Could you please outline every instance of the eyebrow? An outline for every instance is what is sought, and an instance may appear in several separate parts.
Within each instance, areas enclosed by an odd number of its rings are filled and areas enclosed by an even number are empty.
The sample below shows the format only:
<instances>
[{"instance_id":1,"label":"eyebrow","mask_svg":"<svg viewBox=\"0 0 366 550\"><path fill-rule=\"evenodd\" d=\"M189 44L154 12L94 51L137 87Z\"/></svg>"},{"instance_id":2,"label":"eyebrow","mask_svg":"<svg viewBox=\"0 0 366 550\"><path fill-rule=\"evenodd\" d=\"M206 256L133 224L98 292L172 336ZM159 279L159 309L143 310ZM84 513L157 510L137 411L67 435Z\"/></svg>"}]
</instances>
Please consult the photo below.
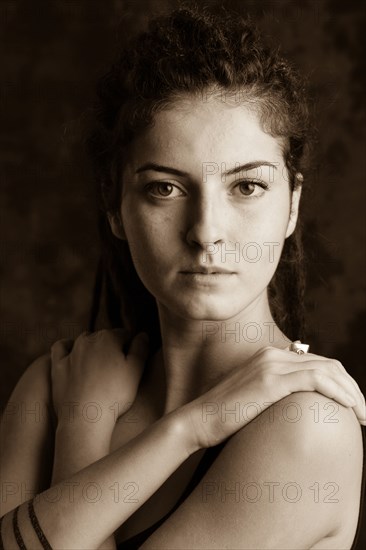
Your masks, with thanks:
<instances>
[{"instance_id":1,"label":"eyebrow","mask_svg":"<svg viewBox=\"0 0 366 550\"><path fill-rule=\"evenodd\" d=\"M176 169L171 167L160 165L156 163L152 162L147 162L137 169L135 173L137 174L149 170L173 174L179 176L187 177L189 175L187 172ZM277 166L271 162L259 160L236 166L236 167L230 170L223 172L223 175L228 176L233 175L245 170L247 171L256 168L260 166L271 166L277 170Z\"/></svg>"}]
</instances>

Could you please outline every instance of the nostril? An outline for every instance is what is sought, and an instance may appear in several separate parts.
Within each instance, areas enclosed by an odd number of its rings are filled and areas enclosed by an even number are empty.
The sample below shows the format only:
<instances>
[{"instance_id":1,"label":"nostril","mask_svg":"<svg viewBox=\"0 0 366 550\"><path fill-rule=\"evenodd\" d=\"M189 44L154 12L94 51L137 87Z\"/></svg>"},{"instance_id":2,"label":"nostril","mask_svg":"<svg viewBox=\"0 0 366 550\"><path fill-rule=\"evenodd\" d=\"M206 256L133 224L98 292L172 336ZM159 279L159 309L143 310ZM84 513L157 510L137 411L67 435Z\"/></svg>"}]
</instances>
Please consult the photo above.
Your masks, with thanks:
<instances>
[{"instance_id":1,"label":"nostril","mask_svg":"<svg viewBox=\"0 0 366 550\"><path fill-rule=\"evenodd\" d=\"M188 243L199 245L203 250L207 246L214 244L215 245L225 240L224 229L221 225L222 221L222 216L217 216L214 218L207 215L194 220L192 220L186 232L185 238Z\"/></svg>"}]
</instances>

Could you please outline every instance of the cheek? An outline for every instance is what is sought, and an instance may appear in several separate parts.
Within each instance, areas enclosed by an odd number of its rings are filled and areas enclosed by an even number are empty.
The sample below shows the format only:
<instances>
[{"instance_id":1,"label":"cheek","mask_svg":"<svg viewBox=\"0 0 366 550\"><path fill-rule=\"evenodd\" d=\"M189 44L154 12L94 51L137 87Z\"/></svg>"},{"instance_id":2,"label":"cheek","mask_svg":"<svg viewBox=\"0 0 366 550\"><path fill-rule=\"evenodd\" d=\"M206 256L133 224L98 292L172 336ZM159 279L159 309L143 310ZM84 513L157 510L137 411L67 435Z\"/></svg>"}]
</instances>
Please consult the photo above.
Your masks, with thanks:
<instances>
[{"instance_id":1,"label":"cheek","mask_svg":"<svg viewBox=\"0 0 366 550\"><path fill-rule=\"evenodd\" d=\"M275 235L284 239L289 219L290 211L290 194L286 186L285 189L281 189L269 196L266 207L263 211L263 224L267 233L270 234L271 232Z\"/></svg>"},{"instance_id":2,"label":"cheek","mask_svg":"<svg viewBox=\"0 0 366 550\"><path fill-rule=\"evenodd\" d=\"M232 225L233 231L245 241L251 240L260 243L270 240L284 240L288 222L288 214L286 206L280 207L277 205L272 207L241 212L239 216L232 220Z\"/></svg>"},{"instance_id":3,"label":"cheek","mask_svg":"<svg viewBox=\"0 0 366 550\"><path fill-rule=\"evenodd\" d=\"M245 266L245 271L248 276L254 278L258 278L271 276L275 270L279 262L285 239L288 222L289 203L285 199L279 203L274 201L265 208L247 213L241 217L240 223L237 223L236 240L240 242L240 260Z\"/></svg>"},{"instance_id":4,"label":"cheek","mask_svg":"<svg viewBox=\"0 0 366 550\"><path fill-rule=\"evenodd\" d=\"M167 222L161 214L152 213L148 209L134 205L129 205L127 201L122 209L122 215L123 223L132 258L137 271L142 273L148 270L153 271L159 261L160 262L169 249L171 242L171 233L167 229Z\"/></svg>"}]
</instances>

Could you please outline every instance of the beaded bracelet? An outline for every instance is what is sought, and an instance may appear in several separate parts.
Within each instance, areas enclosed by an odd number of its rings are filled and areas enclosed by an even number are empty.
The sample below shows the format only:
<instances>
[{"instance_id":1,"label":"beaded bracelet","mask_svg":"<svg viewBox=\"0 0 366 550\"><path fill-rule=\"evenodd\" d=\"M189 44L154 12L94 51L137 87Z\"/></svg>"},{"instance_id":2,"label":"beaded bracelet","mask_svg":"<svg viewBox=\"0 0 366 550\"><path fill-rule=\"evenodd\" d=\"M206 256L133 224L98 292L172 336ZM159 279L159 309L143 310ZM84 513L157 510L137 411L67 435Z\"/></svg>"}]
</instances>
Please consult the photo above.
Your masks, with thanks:
<instances>
[{"instance_id":1,"label":"beaded bracelet","mask_svg":"<svg viewBox=\"0 0 366 550\"><path fill-rule=\"evenodd\" d=\"M28 513L33 527L42 546L45 550L53 550L46 537L42 530L35 513L33 502L34 499L31 499L28 503Z\"/></svg>"},{"instance_id":2,"label":"beaded bracelet","mask_svg":"<svg viewBox=\"0 0 366 550\"><path fill-rule=\"evenodd\" d=\"M19 505L14 509L12 522L13 524L13 529L17 544L20 549L21 550L27 550L26 545L25 547L24 541L20 532L18 524L18 512L20 505Z\"/></svg>"}]
</instances>

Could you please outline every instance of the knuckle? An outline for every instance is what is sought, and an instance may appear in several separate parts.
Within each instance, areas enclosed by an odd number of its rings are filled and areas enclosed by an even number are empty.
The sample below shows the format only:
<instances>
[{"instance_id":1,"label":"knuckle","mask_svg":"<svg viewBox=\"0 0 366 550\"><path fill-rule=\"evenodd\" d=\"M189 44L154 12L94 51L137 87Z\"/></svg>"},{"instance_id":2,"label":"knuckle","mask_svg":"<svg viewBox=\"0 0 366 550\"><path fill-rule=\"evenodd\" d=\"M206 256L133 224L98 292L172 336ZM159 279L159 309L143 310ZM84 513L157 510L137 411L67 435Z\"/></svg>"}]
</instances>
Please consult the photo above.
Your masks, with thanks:
<instances>
[{"instance_id":1,"label":"knuckle","mask_svg":"<svg viewBox=\"0 0 366 550\"><path fill-rule=\"evenodd\" d=\"M330 371L336 375L344 375L342 374L346 371L345 370L342 364L338 360L334 359L329 359L326 364Z\"/></svg>"},{"instance_id":2,"label":"knuckle","mask_svg":"<svg viewBox=\"0 0 366 550\"><path fill-rule=\"evenodd\" d=\"M76 341L80 341L79 342L87 338L89 335L90 334L89 331L84 331L77 337Z\"/></svg>"},{"instance_id":3,"label":"knuckle","mask_svg":"<svg viewBox=\"0 0 366 550\"><path fill-rule=\"evenodd\" d=\"M53 343L50 348L51 350L51 351L55 349L59 344L57 343L60 341L57 341L53 342Z\"/></svg>"},{"instance_id":4,"label":"knuckle","mask_svg":"<svg viewBox=\"0 0 366 550\"><path fill-rule=\"evenodd\" d=\"M88 331L85 331L83 332L76 337L78 338L75 339L73 348L78 351L87 345L89 340L89 335Z\"/></svg>"},{"instance_id":5,"label":"knuckle","mask_svg":"<svg viewBox=\"0 0 366 550\"><path fill-rule=\"evenodd\" d=\"M60 339L56 341L51 345L51 351L53 348L53 350L60 347L65 347L66 340L64 339Z\"/></svg>"},{"instance_id":6,"label":"knuckle","mask_svg":"<svg viewBox=\"0 0 366 550\"><path fill-rule=\"evenodd\" d=\"M86 332L81 332L83 333L79 334L75 340L75 346L76 348L80 347L80 346L84 340L86 336Z\"/></svg>"},{"instance_id":7,"label":"knuckle","mask_svg":"<svg viewBox=\"0 0 366 550\"><path fill-rule=\"evenodd\" d=\"M339 374L339 368L337 364L336 365L336 361L331 360L327 363L327 367L336 374Z\"/></svg>"},{"instance_id":8,"label":"knuckle","mask_svg":"<svg viewBox=\"0 0 366 550\"><path fill-rule=\"evenodd\" d=\"M314 370L312 375L314 380L316 384L323 384L325 380L325 375L322 371L318 370Z\"/></svg>"},{"instance_id":9,"label":"knuckle","mask_svg":"<svg viewBox=\"0 0 366 550\"><path fill-rule=\"evenodd\" d=\"M111 333L112 332L108 329L101 329L97 331L89 334L89 340L95 342L108 339L110 337Z\"/></svg>"},{"instance_id":10,"label":"knuckle","mask_svg":"<svg viewBox=\"0 0 366 550\"><path fill-rule=\"evenodd\" d=\"M261 354L262 358L266 360L271 360L269 359L273 358L274 352L274 348L270 346L267 346L261 349Z\"/></svg>"},{"instance_id":11,"label":"knuckle","mask_svg":"<svg viewBox=\"0 0 366 550\"><path fill-rule=\"evenodd\" d=\"M343 365L339 360L335 359L333 359L333 363L337 369L341 369L342 371L345 370Z\"/></svg>"},{"instance_id":12,"label":"knuckle","mask_svg":"<svg viewBox=\"0 0 366 550\"><path fill-rule=\"evenodd\" d=\"M95 335L99 333L97 332L84 331L78 336L77 341L79 341L81 343L88 343L92 342L95 338Z\"/></svg>"}]
</instances>

